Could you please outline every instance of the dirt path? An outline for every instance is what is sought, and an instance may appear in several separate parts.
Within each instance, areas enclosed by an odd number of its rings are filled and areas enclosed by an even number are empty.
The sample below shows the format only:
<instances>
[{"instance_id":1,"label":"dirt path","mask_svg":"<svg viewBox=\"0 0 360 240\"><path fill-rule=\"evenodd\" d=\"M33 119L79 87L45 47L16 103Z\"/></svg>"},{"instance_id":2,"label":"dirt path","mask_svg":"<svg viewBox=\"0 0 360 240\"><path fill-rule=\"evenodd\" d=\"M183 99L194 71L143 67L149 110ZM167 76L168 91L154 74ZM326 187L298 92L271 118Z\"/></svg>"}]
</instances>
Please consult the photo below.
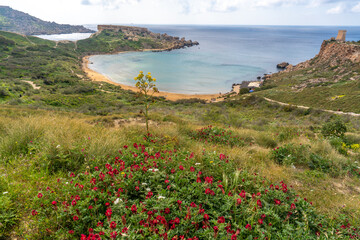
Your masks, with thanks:
<instances>
[{"instance_id":1,"label":"dirt path","mask_svg":"<svg viewBox=\"0 0 360 240\"><path fill-rule=\"evenodd\" d=\"M31 85L33 88L33 89L37 90L41 88L42 87L38 86L31 81L23 80L22 81L27 83Z\"/></svg>"},{"instance_id":2,"label":"dirt path","mask_svg":"<svg viewBox=\"0 0 360 240\"><path fill-rule=\"evenodd\" d=\"M331 113L341 115L348 115L358 117L360 117L360 114L355 113L351 112L336 111L323 109L319 109L322 111ZM293 105L277 101L264 97L265 100L269 102L276 103L283 106L294 106L303 109L309 109L310 107L303 106L299 105Z\"/></svg>"}]
</instances>

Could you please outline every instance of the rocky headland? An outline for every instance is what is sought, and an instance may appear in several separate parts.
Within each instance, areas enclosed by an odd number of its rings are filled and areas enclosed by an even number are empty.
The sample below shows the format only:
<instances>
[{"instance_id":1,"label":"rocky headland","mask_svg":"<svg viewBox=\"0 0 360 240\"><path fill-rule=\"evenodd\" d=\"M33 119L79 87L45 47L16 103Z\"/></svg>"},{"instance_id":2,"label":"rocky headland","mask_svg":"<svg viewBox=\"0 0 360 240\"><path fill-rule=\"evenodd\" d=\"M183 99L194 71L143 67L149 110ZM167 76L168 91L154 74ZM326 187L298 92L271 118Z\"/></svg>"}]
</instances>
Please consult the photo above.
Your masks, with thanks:
<instances>
[{"instance_id":1,"label":"rocky headland","mask_svg":"<svg viewBox=\"0 0 360 240\"><path fill-rule=\"evenodd\" d=\"M97 35L104 31L110 31L120 33L122 33L124 39L129 41L138 42L142 39L150 39L158 43L160 47L159 49L153 49L153 52L167 51L171 51L171 50L194 46L199 44L197 41L187 40L183 37L182 38L174 36L171 36L165 33L163 34L158 33L154 33L150 31L146 28L138 27L127 26L109 25L98 25L98 32L94 35Z\"/></svg>"}]
</instances>

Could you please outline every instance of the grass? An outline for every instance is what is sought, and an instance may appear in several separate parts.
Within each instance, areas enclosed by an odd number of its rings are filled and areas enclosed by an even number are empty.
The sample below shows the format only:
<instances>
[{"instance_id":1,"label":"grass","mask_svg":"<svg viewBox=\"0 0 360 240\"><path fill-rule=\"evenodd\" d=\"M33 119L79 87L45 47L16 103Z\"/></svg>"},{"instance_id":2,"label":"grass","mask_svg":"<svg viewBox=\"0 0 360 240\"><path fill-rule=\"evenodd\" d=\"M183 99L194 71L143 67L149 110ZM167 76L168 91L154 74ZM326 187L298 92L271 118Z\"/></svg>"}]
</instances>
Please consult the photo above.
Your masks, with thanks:
<instances>
[{"instance_id":1,"label":"grass","mask_svg":"<svg viewBox=\"0 0 360 240\"><path fill-rule=\"evenodd\" d=\"M95 83L88 81L81 69L79 52L74 51L75 44L59 44L56 48L51 41L28 38L15 34L0 32L0 40L7 45L0 53L0 58L5 59L0 62L0 163L0 207L0 238L21 238L36 239L40 231L51 225L49 220L38 224L30 214L36 206L35 196L48 187L56 187L57 179L66 179L71 171L78 174L97 165L102 166L125 145L131 146L134 142L143 143L146 130L142 120L143 100L131 92L106 83ZM333 108L340 106L346 111L356 100L346 98L357 94L356 82L340 82L321 88L330 89L320 93L311 88L291 97L289 91L290 87L321 73L306 76L305 72L297 72L278 79L276 87L264 90L251 95L241 95L224 102L208 104L196 99L173 102L158 98L151 108L149 117L151 121L150 130L157 141L151 148L153 152L162 149L176 149L181 152L193 153L199 163L208 164L208 159L202 153L225 154L232 168L255 174L275 183L284 182L313 204L317 216L323 215L329 220L341 215L357 228L360 224L360 200L356 197L360 192L359 186L360 180L359 170L360 154L356 144L360 144L360 126L358 118L347 116L341 118L348 130L344 138L325 138L321 133L323 123L332 121L333 115L314 109L304 110L293 107L285 107L267 102L257 95L317 107L326 103L313 99L344 95L326 106ZM109 51L123 45L104 33L88 45L80 43L80 52L86 53L86 46L104 47L101 51ZM190 133L212 124L217 130L208 134L210 139L217 137L215 141L200 141L198 137L192 138ZM208 172L219 177L225 168L215 168ZM42 88L35 90L22 80L30 80ZM230 145L229 135L218 133L219 129L237 137ZM188 164L184 158L177 159L176 164ZM326 72L324 76L330 77L337 74ZM274 148L282 151L274 156ZM50 232L46 237L56 239ZM104 41L110 45L100 45ZM228 171L229 176L235 172Z\"/></svg>"},{"instance_id":2,"label":"grass","mask_svg":"<svg viewBox=\"0 0 360 240\"><path fill-rule=\"evenodd\" d=\"M6 173L2 178L2 191L9 192L7 196L14 204L8 209L25 209L13 212L16 216L10 221L15 221L7 231L5 235L32 236L34 230L28 229L28 224L32 221L29 215L33 204L33 198L40 188L47 186L70 172L85 170L87 166L106 162L106 156L116 154L122 146L141 141L146 131L144 126L138 124L124 125L115 128L106 123L122 117L119 115L111 117L91 116L78 113L26 109L17 107L0 108L0 151L1 171ZM225 153L238 168L251 172L255 172L273 182L283 181L292 186L297 192L311 201L318 212L324 214L330 218L335 217L339 214L344 214L357 225L360 214L359 199L354 196L360 192L358 188L360 181L359 176L342 171L335 175L328 172L309 168L307 164L299 163L295 168L291 165L280 165L270 158L274 145L283 146L290 144L297 145L301 143L310 146L311 152L323 158L342 163L359 161L359 152L354 152L345 156L339 153L330 143L328 139L323 138L319 131L304 130L281 120L293 113L284 112L282 118L275 119L267 123L268 128L259 130L253 128L252 124L248 124L242 127L230 127L233 134L247 139L254 143L238 146L230 146L219 144L209 144L191 139L188 135L189 130L198 128L207 124L193 112L192 118L181 117L181 112L178 112L175 122L160 118L153 120L157 125L150 125L151 132L162 141L161 146L174 147L201 155L204 150L211 152ZM252 107L240 108L243 114L252 114L257 111ZM359 141L359 130L351 130L352 141ZM304 124L316 116L310 115L300 121ZM191 109L183 109L188 115ZM218 123L219 128L224 125ZM163 106L162 111L170 111L166 110ZM276 125L281 122L281 126Z\"/></svg>"}]
</instances>

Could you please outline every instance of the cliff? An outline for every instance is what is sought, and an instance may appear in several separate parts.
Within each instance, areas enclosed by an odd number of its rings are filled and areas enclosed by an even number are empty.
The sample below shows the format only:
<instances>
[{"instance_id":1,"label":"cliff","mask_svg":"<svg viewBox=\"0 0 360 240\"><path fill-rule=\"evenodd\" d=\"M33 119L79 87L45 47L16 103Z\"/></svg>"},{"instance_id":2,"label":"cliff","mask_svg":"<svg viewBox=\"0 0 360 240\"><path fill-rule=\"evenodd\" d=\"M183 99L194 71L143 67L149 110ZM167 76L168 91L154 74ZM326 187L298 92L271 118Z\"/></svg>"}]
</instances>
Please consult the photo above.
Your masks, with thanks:
<instances>
[{"instance_id":1,"label":"cliff","mask_svg":"<svg viewBox=\"0 0 360 240\"><path fill-rule=\"evenodd\" d=\"M18 11L6 6L0 6L0 30L5 31L18 33L26 35L58 34L75 33L89 33L93 31L82 26L76 26L65 24L58 24L54 22L47 22L20 11Z\"/></svg>"},{"instance_id":2,"label":"cliff","mask_svg":"<svg viewBox=\"0 0 360 240\"><path fill-rule=\"evenodd\" d=\"M322 43L319 53L313 58L304 62L300 63L295 66L290 65L286 68L285 72L303 69L311 67L318 67L331 68L349 63L355 64L360 62L360 44L356 43L348 42L344 42L329 40L327 40Z\"/></svg>"},{"instance_id":3,"label":"cliff","mask_svg":"<svg viewBox=\"0 0 360 240\"><path fill-rule=\"evenodd\" d=\"M311 107L333 110L339 110L350 112L360 112L360 104L358 104L360 100L360 42L346 42L331 40L327 40L322 43L319 53L314 58L298 64L296 66L290 65L283 71L268 76L264 83L264 88L272 88L260 93L264 96L278 101Z\"/></svg>"}]
</instances>

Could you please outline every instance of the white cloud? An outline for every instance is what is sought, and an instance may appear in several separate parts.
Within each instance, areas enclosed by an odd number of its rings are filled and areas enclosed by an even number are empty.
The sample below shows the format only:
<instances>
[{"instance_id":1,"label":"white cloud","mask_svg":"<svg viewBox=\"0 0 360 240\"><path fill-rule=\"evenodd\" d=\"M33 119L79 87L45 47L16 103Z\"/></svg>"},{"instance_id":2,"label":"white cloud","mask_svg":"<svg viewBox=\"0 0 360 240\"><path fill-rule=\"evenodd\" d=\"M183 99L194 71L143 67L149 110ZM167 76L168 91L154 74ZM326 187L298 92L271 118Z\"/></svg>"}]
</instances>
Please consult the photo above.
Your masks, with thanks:
<instances>
[{"instance_id":1,"label":"white cloud","mask_svg":"<svg viewBox=\"0 0 360 240\"><path fill-rule=\"evenodd\" d=\"M83 5L98 5L111 9L115 9L121 6L122 5L129 5L138 3L142 0L82 0L81 3Z\"/></svg>"},{"instance_id":2,"label":"white cloud","mask_svg":"<svg viewBox=\"0 0 360 240\"><path fill-rule=\"evenodd\" d=\"M344 12L344 10L345 10L343 5L341 4L340 4L336 6L327 10L327 13L330 14L340 14Z\"/></svg>"},{"instance_id":3,"label":"white cloud","mask_svg":"<svg viewBox=\"0 0 360 240\"><path fill-rule=\"evenodd\" d=\"M351 11L356 13L360 13L360 2L354 6L351 10Z\"/></svg>"}]
</instances>

